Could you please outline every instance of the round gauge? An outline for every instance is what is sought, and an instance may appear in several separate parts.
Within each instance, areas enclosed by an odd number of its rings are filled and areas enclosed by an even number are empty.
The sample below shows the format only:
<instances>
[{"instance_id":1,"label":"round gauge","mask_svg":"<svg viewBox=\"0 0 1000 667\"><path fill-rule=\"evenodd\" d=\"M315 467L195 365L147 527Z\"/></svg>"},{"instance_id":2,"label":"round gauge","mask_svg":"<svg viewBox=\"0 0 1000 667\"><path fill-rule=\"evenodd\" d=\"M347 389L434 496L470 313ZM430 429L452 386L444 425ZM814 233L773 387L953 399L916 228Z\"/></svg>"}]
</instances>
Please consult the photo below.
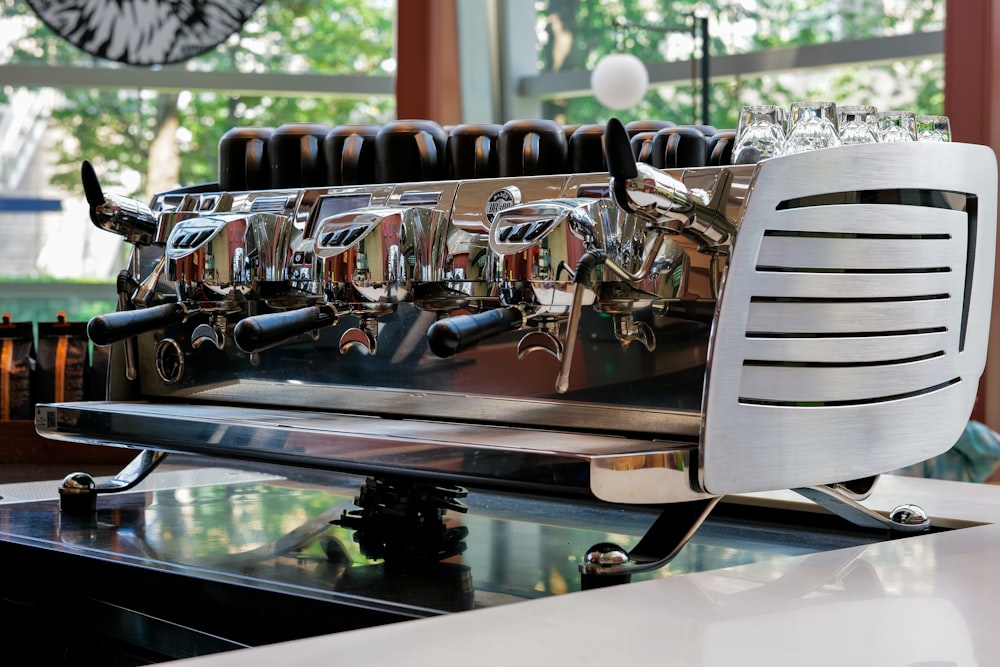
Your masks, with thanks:
<instances>
[{"instance_id":1,"label":"round gauge","mask_svg":"<svg viewBox=\"0 0 1000 667\"><path fill-rule=\"evenodd\" d=\"M175 384L182 379L185 369L185 357L182 348L174 339L164 338L158 343L155 354L155 367L158 375L165 384Z\"/></svg>"},{"instance_id":2,"label":"round gauge","mask_svg":"<svg viewBox=\"0 0 1000 667\"><path fill-rule=\"evenodd\" d=\"M91 55L132 65L148 66L181 62L210 50L239 30L256 9L262 4L263 0L27 0L29 4L42 21L60 36Z\"/></svg>"}]
</instances>

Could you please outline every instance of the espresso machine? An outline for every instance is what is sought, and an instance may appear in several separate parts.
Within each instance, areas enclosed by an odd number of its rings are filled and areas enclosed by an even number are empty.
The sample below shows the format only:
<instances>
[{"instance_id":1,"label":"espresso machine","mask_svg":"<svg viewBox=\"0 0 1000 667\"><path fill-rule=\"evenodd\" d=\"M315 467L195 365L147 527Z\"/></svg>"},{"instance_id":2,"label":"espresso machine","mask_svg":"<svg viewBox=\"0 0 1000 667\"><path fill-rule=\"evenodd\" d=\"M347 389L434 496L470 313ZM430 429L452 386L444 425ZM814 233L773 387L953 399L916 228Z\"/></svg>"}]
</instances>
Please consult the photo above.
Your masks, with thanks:
<instances>
[{"instance_id":1,"label":"espresso machine","mask_svg":"<svg viewBox=\"0 0 1000 667\"><path fill-rule=\"evenodd\" d=\"M82 168L93 222L130 243L130 258L118 281L119 309L89 322L91 341L112 349L107 401L37 405L36 429L47 438L137 450L134 461L107 481L77 471L59 487L59 513L65 524L97 515L131 492L165 461L217 460L253 475L328 476L359 494L327 520L361 546L355 561L415 578L461 561L475 546L474 516L533 515L574 516L578 527L606 526L592 543L562 551L582 589L622 583L685 561L685 545L747 510L731 498L788 488L827 511L804 522L832 521L854 539L885 539L941 529L905 498L888 514L863 505L880 475L942 453L957 440L970 414L985 364L993 279L997 174L993 152L979 145L915 143L848 146L733 166L724 157L728 134L612 121L571 131L545 120L445 129L425 121L395 121L383 127L295 125L234 130L220 150L220 183L157 194L149 206L104 192L92 166ZM386 600L362 605L356 623L385 611ZM323 560L357 572L328 541ZM303 585L296 580L254 585L271 590ZM315 585L328 597L338 587L325 579Z\"/></svg>"}]
</instances>

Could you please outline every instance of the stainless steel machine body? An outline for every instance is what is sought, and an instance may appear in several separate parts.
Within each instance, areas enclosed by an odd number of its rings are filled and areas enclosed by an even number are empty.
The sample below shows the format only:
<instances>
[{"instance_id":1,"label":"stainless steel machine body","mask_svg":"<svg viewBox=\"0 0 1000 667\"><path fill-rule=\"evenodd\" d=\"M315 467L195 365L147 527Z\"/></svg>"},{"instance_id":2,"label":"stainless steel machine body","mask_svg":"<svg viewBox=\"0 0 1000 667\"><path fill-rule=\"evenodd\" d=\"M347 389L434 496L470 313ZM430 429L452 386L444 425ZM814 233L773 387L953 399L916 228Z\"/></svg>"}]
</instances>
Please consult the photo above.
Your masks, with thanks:
<instances>
[{"instance_id":1,"label":"stainless steel machine body","mask_svg":"<svg viewBox=\"0 0 1000 667\"><path fill-rule=\"evenodd\" d=\"M383 468L490 484L546 483L525 470L571 466L569 486L612 502L666 503L729 493L830 484L876 475L941 453L957 438L970 412L983 366L991 301L996 199L995 158L979 146L914 144L850 147L772 159L755 166L710 167L664 172L641 164L626 203L603 173L225 193L163 194L152 203L156 239L136 241L132 264L136 289L123 311L91 324L95 342L116 343L108 403L40 406L37 427L47 436L172 451L205 451L238 457L261 447L287 460L302 455L323 467L375 473ZM596 252L601 259L581 269L580 261ZM392 442L392 457L371 442Z\"/></svg>"}]
</instances>

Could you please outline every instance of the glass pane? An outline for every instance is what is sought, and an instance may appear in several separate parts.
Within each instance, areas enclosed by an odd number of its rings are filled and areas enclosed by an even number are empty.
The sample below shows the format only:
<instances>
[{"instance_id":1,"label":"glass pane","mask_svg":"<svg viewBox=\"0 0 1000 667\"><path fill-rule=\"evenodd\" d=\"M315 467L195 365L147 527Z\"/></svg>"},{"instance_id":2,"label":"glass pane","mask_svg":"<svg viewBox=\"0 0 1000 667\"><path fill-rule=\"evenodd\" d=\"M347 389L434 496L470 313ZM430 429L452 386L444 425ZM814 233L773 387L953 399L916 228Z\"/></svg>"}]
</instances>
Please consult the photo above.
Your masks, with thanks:
<instances>
[{"instance_id":1,"label":"glass pane","mask_svg":"<svg viewBox=\"0 0 1000 667\"><path fill-rule=\"evenodd\" d=\"M701 34L695 16L708 18L710 58L794 47L944 30L945 2L940 0L919 3L890 1L875 3L852 0L813 0L705 3L693 0L666 2L635 0L595 3L578 0L545 0L538 3L539 69L543 72L592 71L602 57L614 53L629 53L646 63L691 63L690 80L666 85L651 84L641 102L629 109L617 111L604 106L591 94L554 94L543 102L543 116L568 124L601 122L613 115L673 121L679 124L701 124L701 88L695 60L701 57ZM943 56L936 56L840 66L833 62L822 68L712 79L709 124L719 128L735 128L738 109L743 104L786 104L818 95L846 104L874 104L883 108L909 108L921 113L942 113L943 104Z\"/></svg>"},{"instance_id":2,"label":"glass pane","mask_svg":"<svg viewBox=\"0 0 1000 667\"><path fill-rule=\"evenodd\" d=\"M297 1L277 3L264 2L238 32L214 49L175 66L194 71L272 72L326 74L381 75L395 71L392 50L395 0L376 0L359 4L350 0L322 0L318 2ZM10 0L0 0L0 64L34 64L90 66L115 69L127 66L89 55L61 38L34 15L27 3ZM107 26L109 34L113 34L113 26Z\"/></svg>"},{"instance_id":3,"label":"glass pane","mask_svg":"<svg viewBox=\"0 0 1000 667\"><path fill-rule=\"evenodd\" d=\"M79 167L84 159L93 163L104 190L146 202L158 191L217 181L219 139L229 128L241 126L275 126L292 122L315 122L329 125L385 122L395 115L392 95L349 98L338 94L281 95L264 92L252 95L224 90L152 90L108 86L104 78L99 86L60 89L0 87L0 312L10 312L15 320L53 321L60 310L74 321L114 308L114 279L125 262L127 249L119 237L92 226L82 191ZM265 3L245 25L243 30L210 52L172 67L183 81L184 73L220 72L257 73L291 77L302 74L389 77L394 70L393 45L394 1L325 0L318 2ZM57 36L32 13L27 3L0 0L0 65L79 66L84 87L90 71L134 73L134 68L92 57ZM94 282L106 286L107 299L94 302Z\"/></svg>"}]
</instances>

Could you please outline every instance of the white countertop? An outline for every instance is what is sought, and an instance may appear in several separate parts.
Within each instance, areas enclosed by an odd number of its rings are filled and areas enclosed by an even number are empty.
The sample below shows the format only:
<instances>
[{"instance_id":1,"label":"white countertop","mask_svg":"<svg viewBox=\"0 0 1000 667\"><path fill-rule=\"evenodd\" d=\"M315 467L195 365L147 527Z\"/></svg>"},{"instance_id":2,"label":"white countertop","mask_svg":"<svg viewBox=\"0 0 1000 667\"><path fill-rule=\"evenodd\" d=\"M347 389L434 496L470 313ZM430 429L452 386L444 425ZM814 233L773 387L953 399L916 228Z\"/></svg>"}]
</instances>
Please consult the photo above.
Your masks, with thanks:
<instances>
[{"instance_id":1,"label":"white countertop","mask_svg":"<svg viewBox=\"0 0 1000 667\"><path fill-rule=\"evenodd\" d=\"M326 664L397 665L437 667L468 662L478 667L523 665L662 664L709 667L796 665L877 666L893 665L956 666L1000 664L1000 632L994 611L1000 607L1000 576L995 571L1000 559L1000 486L884 476L865 505L883 511L902 503L920 504L934 519L986 524L852 548L661 579L214 655L170 664L202 667L309 666ZM791 492L767 495L792 502L803 502Z\"/></svg>"}]
</instances>

